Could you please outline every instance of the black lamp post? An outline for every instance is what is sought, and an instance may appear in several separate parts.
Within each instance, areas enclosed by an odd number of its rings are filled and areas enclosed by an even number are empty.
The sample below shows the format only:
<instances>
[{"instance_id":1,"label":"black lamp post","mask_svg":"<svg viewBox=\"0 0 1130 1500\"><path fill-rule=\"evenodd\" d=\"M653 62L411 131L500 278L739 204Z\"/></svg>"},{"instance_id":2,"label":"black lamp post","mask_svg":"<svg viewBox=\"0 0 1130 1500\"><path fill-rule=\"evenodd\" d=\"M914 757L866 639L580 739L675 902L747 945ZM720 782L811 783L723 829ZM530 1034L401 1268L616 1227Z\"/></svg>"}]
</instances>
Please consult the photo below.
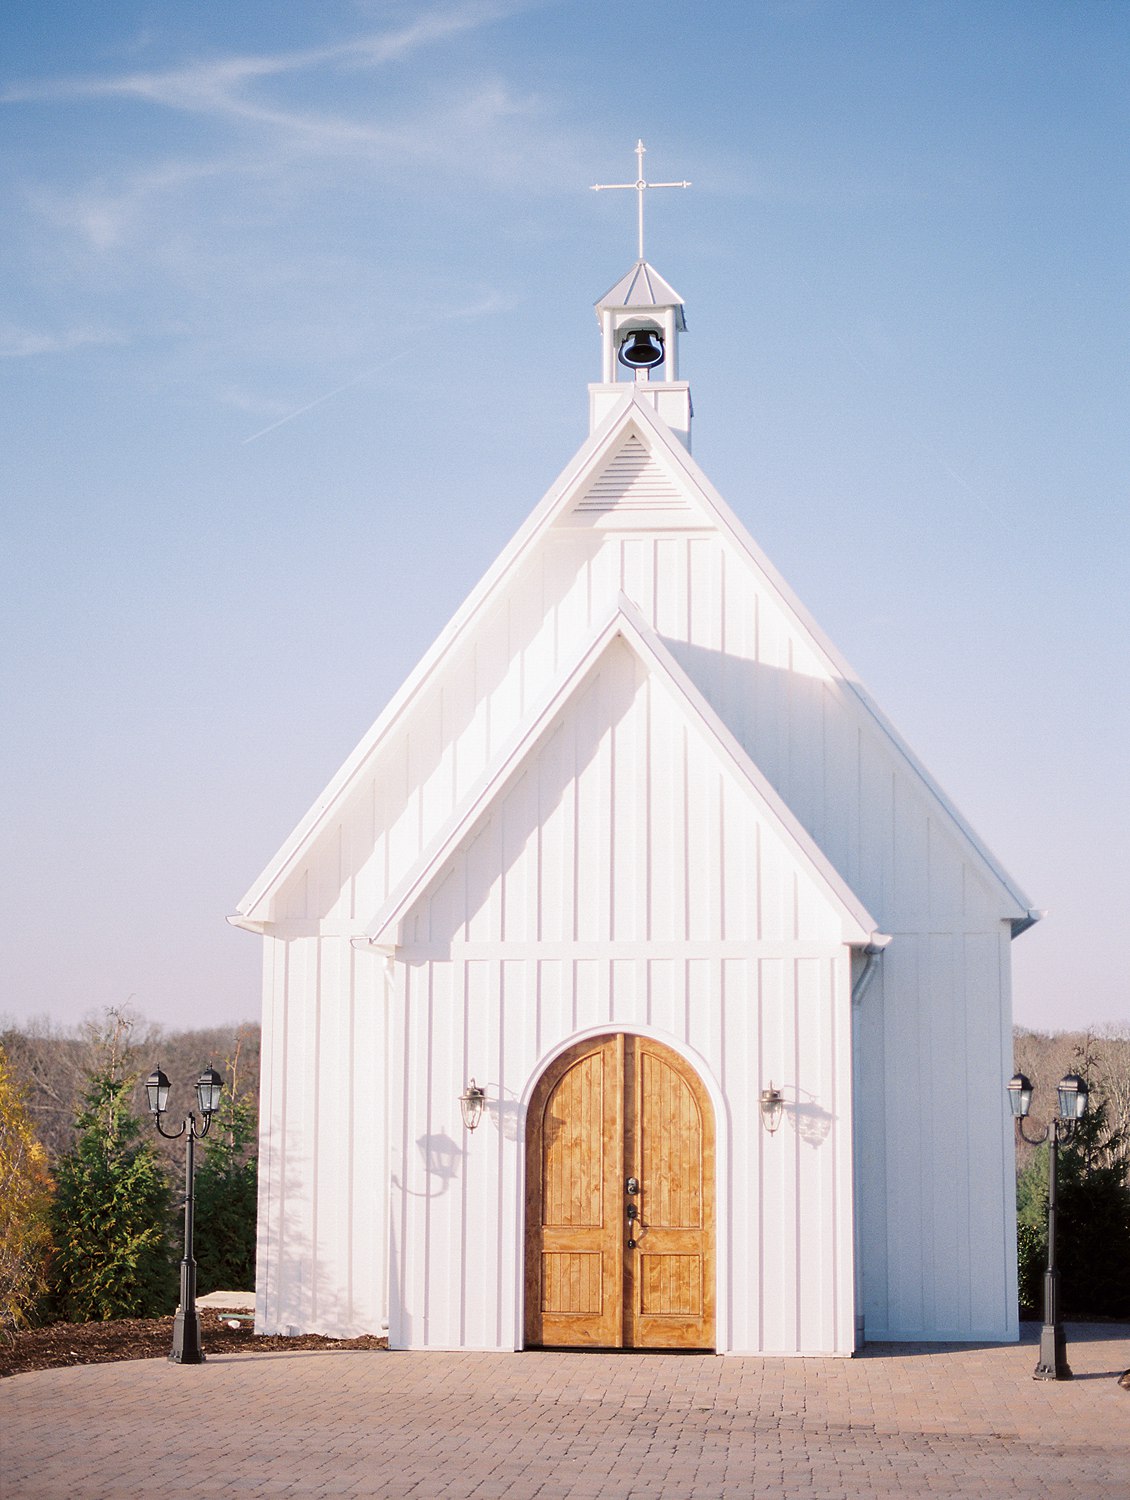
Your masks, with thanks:
<instances>
[{"instance_id":1,"label":"black lamp post","mask_svg":"<svg viewBox=\"0 0 1130 1500\"><path fill-rule=\"evenodd\" d=\"M1033 1138L1025 1133L1023 1123L1029 1112L1033 1089L1025 1074L1016 1074L1007 1085L1010 1106L1018 1134L1031 1145L1049 1144L1048 1231L1047 1265L1044 1280L1043 1319L1038 1362L1032 1378L1047 1380L1072 1379L1072 1372L1067 1363L1063 1328L1060 1320L1059 1273L1056 1261L1057 1205L1057 1162L1059 1141L1068 1140L1087 1109L1088 1087L1078 1074L1067 1074L1057 1087L1059 1115L1051 1120L1041 1136Z\"/></svg>"},{"instance_id":2,"label":"black lamp post","mask_svg":"<svg viewBox=\"0 0 1130 1500\"><path fill-rule=\"evenodd\" d=\"M179 1131L172 1133L162 1128L161 1117L166 1109L170 1087L167 1077L158 1066L146 1081L149 1106L159 1133L170 1140L186 1136L184 1256L181 1263L180 1303L175 1316L172 1347L169 1358L172 1362L193 1364L204 1362L199 1317L196 1307L196 1265L193 1253L194 1153L195 1141L207 1135L213 1113L218 1107L224 1080L210 1065L200 1076L195 1085L198 1109L204 1120L203 1127L198 1129L195 1114L191 1112L186 1116Z\"/></svg>"}]
</instances>

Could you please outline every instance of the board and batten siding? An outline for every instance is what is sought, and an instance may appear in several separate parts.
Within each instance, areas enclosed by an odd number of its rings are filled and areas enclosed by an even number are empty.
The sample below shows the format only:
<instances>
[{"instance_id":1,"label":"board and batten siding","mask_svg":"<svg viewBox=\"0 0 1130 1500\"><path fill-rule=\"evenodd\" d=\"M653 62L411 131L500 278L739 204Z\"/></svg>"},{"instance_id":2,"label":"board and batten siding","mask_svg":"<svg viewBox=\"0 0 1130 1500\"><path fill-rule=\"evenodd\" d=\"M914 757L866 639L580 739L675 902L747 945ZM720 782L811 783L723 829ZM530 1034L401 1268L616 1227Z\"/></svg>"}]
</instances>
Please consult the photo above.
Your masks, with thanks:
<instances>
[{"instance_id":1,"label":"board and batten siding","mask_svg":"<svg viewBox=\"0 0 1130 1500\"><path fill-rule=\"evenodd\" d=\"M946 809L748 554L688 497L682 509L661 485L662 509L608 507L606 485L597 500L580 498L502 578L485 609L453 641L355 775L348 796L272 897L265 979L265 1087L277 1090L262 1211L271 1326L283 1326L283 1306L306 1309L294 1326L331 1327L309 1316L318 1292L282 1243L324 1246L335 1267L352 1266L349 1305L369 1319L387 1248L344 1226L355 1215L379 1239L387 1206L408 1168L401 1156L388 1165L381 1104L328 1099L355 1073L384 1077L386 1035L393 1079L399 1080L408 1039L393 1040L405 1004L420 1008L419 965L396 963L394 992L379 961L348 946L373 918L623 591L628 596L892 941L854 1019L859 1115L856 1121L861 1300L871 1337L1016 1337L1010 1161L1001 1085L1010 1070L1006 896ZM741 897L744 853L705 796L702 863L674 862L658 889L627 877L610 886L592 833L580 882L571 873L569 797L597 796L587 781L546 812L536 840L556 848L564 904L532 903L521 855L495 886L481 873L489 905L466 912L463 942L495 943L495 955L465 962L500 963L498 943L594 941L604 945L604 957L514 957L506 962L571 964L561 1004L581 1018L630 973L609 965L645 962L643 1008L663 1005L652 992L683 995L684 1023L670 1033L705 1057L715 1055L689 1023L690 969L679 984L650 964L714 964L708 993L720 995L717 964L761 962L724 946L749 943L751 912ZM678 775L667 746L618 795L610 836L620 840L641 816L639 775L650 776L652 794ZM332 1184L324 1165L353 1130L374 1147L373 1173ZM491 1019L499 1050L515 1041L532 1068L545 1027L510 1008ZM491 828L479 855L510 859L516 841L534 834L520 822ZM679 957L610 952L609 943L653 944L662 936L705 948ZM434 891L412 922L453 924ZM769 1347L755 1329L733 1327L733 1347ZM954 1267L998 1245L959 1288ZM615 735L593 762L597 777L611 775ZM633 754L633 718L620 728L619 766ZM956 1116L980 1123L976 1139L949 1125ZM482 991L503 1001L506 991L501 971ZM718 1258L761 1255L745 1240ZM393 1264L385 1285L421 1271ZM765 1081L755 1068L745 1083L755 1094ZM558 752L546 745L544 778Z\"/></svg>"},{"instance_id":2,"label":"board and batten siding","mask_svg":"<svg viewBox=\"0 0 1130 1500\"><path fill-rule=\"evenodd\" d=\"M383 967L339 938L308 937L285 939L266 938L263 1044L261 1067L256 1329L261 1332L317 1331L344 1337L380 1332L386 1322L389 1245L387 1054L388 1011Z\"/></svg>"},{"instance_id":3,"label":"board and batten siding","mask_svg":"<svg viewBox=\"0 0 1130 1500\"><path fill-rule=\"evenodd\" d=\"M843 916L824 888L622 643L612 643L468 840L405 919L393 1005L393 1275L390 1293L390 1340L395 1348L517 1348L521 1341L523 1157L526 1101L546 1062L579 1036L622 1030L642 1032L683 1050L714 1097L718 1150L718 1345L724 1349L850 1353L853 1341L849 951L843 943ZM787 1087L785 1123L773 1139L759 1125L758 1093L771 1076ZM462 1130L457 1096L471 1075L487 1089L487 1114L473 1137Z\"/></svg>"}]
</instances>

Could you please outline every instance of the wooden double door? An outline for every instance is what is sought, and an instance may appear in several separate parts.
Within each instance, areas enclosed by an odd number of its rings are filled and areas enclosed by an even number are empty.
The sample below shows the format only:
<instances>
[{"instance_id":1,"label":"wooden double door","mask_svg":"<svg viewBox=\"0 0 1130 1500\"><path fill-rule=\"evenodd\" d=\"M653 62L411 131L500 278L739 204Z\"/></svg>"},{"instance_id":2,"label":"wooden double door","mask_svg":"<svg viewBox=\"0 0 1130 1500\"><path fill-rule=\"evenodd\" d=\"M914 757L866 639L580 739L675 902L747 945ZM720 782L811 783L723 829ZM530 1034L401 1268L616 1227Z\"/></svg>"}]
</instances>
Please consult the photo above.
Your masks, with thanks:
<instances>
[{"instance_id":1,"label":"wooden double door","mask_svg":"<svg viewBox=\"0 0 1130 1500\"><path fill-rule=\"evenodd\" d=\"M538 1082L527 1116L525 1280L525 1338L527 1345L609 1348L714 1348L714 1121L711 1103L699 1076L674 1051L648 1038L616 1033L578 1043L557 1058Z\"/></svg>"}]
</instances>

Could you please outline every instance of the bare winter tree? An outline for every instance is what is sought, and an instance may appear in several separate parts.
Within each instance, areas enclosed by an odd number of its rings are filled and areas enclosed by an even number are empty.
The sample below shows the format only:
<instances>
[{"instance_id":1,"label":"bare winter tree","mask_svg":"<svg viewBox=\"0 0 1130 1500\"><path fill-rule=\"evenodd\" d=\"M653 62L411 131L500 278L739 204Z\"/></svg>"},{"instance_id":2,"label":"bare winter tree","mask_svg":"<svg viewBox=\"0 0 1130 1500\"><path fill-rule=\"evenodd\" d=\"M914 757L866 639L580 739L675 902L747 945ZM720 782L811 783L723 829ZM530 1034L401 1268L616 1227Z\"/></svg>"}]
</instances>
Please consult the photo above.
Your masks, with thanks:
<instances>
[{"instance_id":1,"label":"bare winter tree","mask_svg":"<svg viewBox=\"0 0 1130 1500\"><path fill-rule=\"evenodd\" d=\"M260 1032L257 1025L219 1027L190 1031L166 1032L123 1007L91 1019L74 1029L64 1029L46 1020L0 1027L0 1036L13 1076L24 1089L28 1114L37 1135L53 1162L73 1145L75 1115L89 1076L99 1063L108 1021L119 1022L124 1071L139 1075L132 1100L134 1112L143 1118L148 1112L142 1081L158 1063L171 1080L170 1113L192 1109L194 1102L193 1086L201 1070L212 1062L223 1071L225 1060L236 1055L240 1060L240 1093L257 1109ZM160 1140L160 1148L175 1167L182 1160L183 1148Z\"/></svg>"}]
</instances>

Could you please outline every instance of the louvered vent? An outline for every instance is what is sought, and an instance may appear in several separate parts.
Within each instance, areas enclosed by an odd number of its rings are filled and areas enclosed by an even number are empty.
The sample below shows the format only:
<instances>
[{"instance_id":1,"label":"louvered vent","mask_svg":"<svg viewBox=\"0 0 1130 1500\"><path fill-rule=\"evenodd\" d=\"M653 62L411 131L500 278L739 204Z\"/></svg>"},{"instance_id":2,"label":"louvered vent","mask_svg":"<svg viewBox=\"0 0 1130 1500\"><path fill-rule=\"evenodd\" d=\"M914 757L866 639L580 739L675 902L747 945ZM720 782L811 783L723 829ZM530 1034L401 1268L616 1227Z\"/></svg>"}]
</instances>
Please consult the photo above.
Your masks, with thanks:
<instances>
[{"instance_id":1,"label":"louvered vent","mask_svg":"<svg viewBox=\"0 0 1130 1500\"><path fill-rule=\"evenodd\" d=\"M623 511L686 511L690 508L684 496L655 460L641 441L634 436L629 438L606 467L591 485L575 508L579 513L601 513L617 509Z\"/></svg>"}]
</instances>

